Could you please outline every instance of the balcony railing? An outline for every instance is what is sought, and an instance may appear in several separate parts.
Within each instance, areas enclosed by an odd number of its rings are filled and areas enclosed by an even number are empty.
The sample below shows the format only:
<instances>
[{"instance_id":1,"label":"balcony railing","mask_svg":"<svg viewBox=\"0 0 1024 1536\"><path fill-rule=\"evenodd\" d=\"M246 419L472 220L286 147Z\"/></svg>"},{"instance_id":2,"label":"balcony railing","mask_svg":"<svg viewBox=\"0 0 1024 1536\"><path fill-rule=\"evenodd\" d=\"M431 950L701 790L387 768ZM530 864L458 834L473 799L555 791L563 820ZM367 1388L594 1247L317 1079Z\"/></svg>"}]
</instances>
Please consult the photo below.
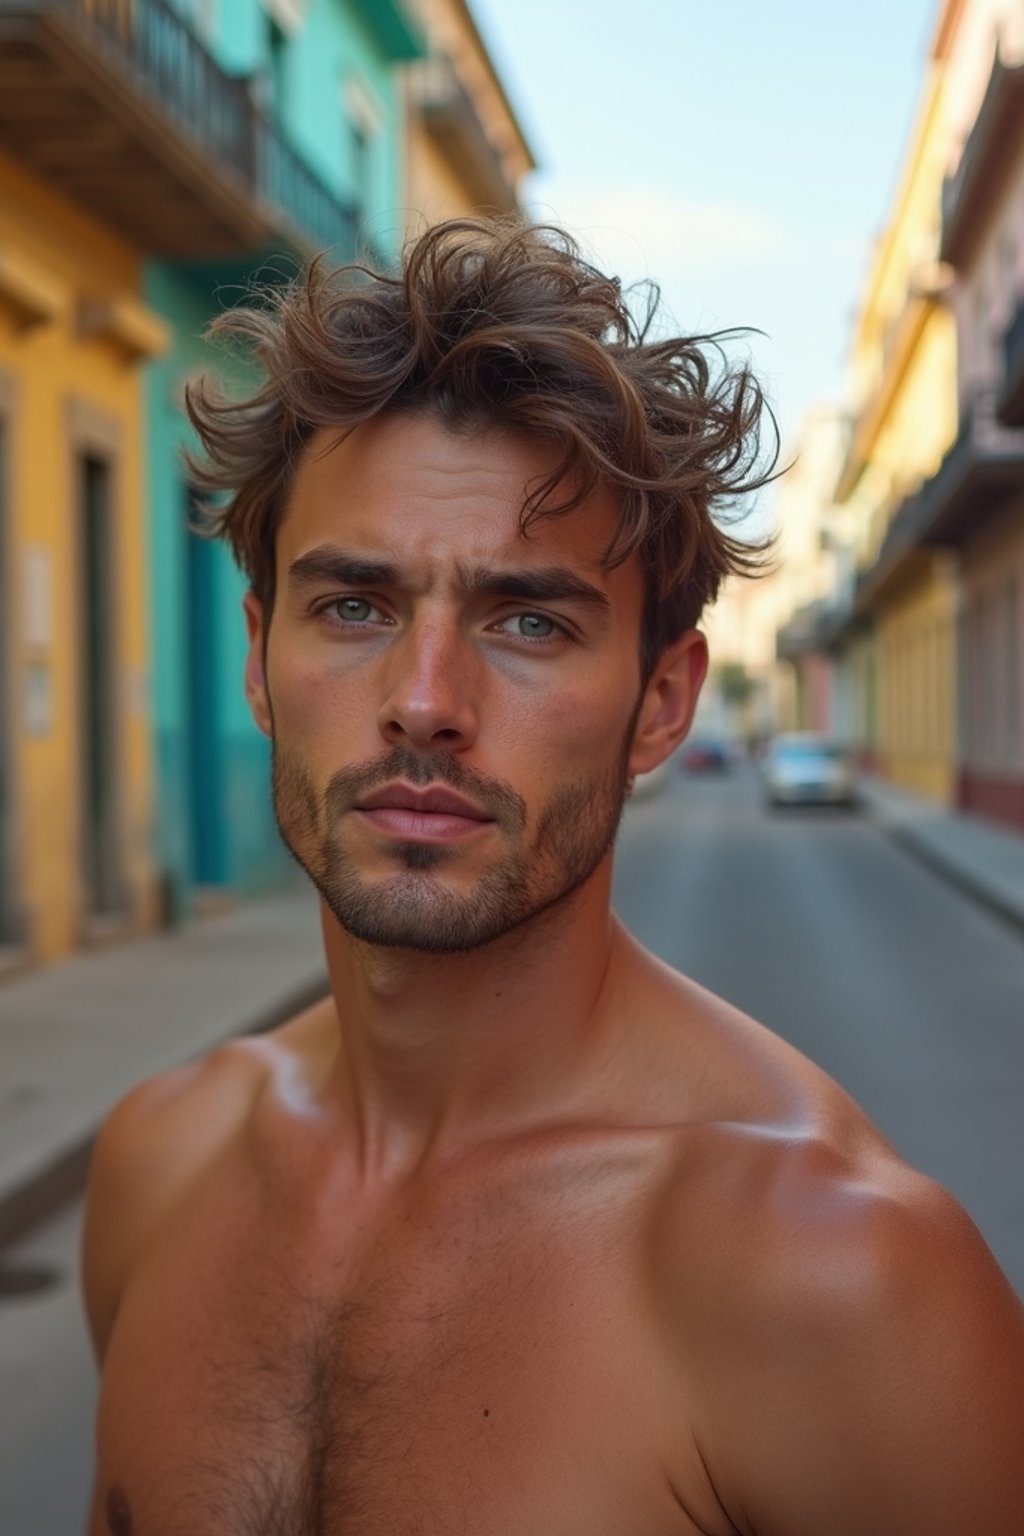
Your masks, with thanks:
<instances>
[{"instance_id":1,"label":"balcony railing","mask_svg":"<svg viewBox=\"0 0 1024 1536\"><path fill-rule=\"evenodd\" d=\"M340 199L256 105L249 79L227 75L168 0L0 0L0 143L150 253L178 256L217 256L255 250L282 239L303 251L331 245L340 260L356 252L357 211Z\"/></svg>"},{"instance_id":2,"label":"balcony railing","mask_svg":"<svg viewBox=\"0 0 1024 1536\"><path fill-rule=\"evenodd\" d=\"M134 78L138 86L175 118L179 128L247 179L252 171L246 81L226 75L176 11L162 0L61 0L76 25L91 33Z\"/></svg>"},{"instance_id":3,"label":"balcony railing","mask_svg":"<svg viewBox=\"0 0 1024 1536\"><path fill-rule=\"evenodd\" d=\"M316 249L330 248L338 259L348 259L357 253L358 214L354 206L343 203L312 169L264 114L254 107L252 111L255 183L260 195L284 215L303 241Z\"/></svg>"}]
</instances>

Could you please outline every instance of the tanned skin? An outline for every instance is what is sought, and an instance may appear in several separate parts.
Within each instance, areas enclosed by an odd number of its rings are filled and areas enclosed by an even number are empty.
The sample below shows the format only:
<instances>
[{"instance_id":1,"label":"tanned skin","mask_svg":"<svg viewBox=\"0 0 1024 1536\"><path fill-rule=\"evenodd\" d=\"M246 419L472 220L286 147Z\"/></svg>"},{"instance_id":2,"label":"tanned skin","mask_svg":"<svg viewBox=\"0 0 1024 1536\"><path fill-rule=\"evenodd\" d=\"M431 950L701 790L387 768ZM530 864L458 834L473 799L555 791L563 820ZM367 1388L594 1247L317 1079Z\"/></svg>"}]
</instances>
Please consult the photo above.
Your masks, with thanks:
<instances>
[{"instance_id":1,"label":"tanned skin","mask_svg":"<svg viewBox=\"0 0 1024 1536\"><path fill-rule=\"evenodd\" d=\"M249 596L247 694L257 724L275 739L276 810L286 840L320 886L330 997L266 1037L235 1041L199 1063L144 1083L111 1113L96 1148L87 1219L84 1290L103 1376L92 1536L727 1536L1017 1536L1024 1527L1024 1335L1021 1307L968 1217L944 1191L903 1164L836 1083L770 1032L651 957L610 916L611 837L627 776L654 768L684 739L706 670L705 640L690 630L664 654L641 692L639 641L644 586L638 562L601 569L616 510L609 492L520 536L523 491L555 463L550 444L491 431L455 433L423 414L383 417L347 436L321 432L302 458L279 534L273 619ZM462 794L472 817L360 803L395 783ZM453 950L461 926L476 947Z\"/></svg>"}]
</instances>

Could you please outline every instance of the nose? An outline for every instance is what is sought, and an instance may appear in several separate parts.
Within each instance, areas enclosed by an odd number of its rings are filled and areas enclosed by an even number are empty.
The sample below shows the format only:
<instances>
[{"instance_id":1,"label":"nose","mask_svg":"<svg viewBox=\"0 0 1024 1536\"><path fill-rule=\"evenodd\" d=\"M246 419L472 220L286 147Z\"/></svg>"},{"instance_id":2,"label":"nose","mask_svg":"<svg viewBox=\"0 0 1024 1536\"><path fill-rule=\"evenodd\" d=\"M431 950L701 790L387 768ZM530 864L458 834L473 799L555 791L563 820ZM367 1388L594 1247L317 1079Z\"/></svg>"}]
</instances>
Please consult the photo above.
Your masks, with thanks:
<instances>
[{"instance_id":1,"label":"nose","mask_svg":"<svg viewBox=\"0 0 1024 1536\"><path fill-rule=\"evenodd\" d=\"M414 624L388 648L384 693L378 718L381 734L389 744L404 743L422 750L441 747L451 751L464 749L475 741L479 727L476 658L455 624L439 619Z\"/></svg>"}]
</instances>

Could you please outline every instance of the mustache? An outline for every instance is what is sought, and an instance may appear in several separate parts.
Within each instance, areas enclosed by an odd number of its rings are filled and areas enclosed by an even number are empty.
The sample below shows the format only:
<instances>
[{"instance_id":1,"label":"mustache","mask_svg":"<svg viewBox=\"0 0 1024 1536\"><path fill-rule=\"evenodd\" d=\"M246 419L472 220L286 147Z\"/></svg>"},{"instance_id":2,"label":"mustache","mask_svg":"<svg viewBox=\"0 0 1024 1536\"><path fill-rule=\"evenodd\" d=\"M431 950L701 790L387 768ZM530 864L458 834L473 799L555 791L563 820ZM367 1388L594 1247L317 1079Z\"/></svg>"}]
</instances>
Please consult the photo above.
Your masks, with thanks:
<instances>
[{"instance_id":1,"label":"mustache","mask_svg":"<svg viewBox=\"0 0 1024 1536\"><path fill-rule=\"evenodd\" d=\"M325 804L330 821L351 808L357 799L379 786L399 778L418 788L440 783L464 795L507 830L518 831L525 827L528 809L523 798L501 781L487 777L450 756L425 756L399 744L383 757L366 764L341 769L330 779L325 794Z\"/></svg>"}]
</instances>

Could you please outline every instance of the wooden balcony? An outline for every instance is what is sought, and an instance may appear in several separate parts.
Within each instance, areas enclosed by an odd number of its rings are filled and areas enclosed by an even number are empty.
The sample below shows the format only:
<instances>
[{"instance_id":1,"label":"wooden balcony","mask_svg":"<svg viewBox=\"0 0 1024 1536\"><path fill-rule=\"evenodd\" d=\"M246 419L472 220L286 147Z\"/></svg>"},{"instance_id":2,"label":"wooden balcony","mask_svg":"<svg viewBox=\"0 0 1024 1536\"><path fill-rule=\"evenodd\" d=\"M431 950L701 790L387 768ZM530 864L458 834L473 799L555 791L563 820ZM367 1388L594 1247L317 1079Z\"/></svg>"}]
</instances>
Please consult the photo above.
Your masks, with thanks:
<instances>
[{"instance_id":1,"label":"wooden balcony","mask_svg":"<svg viewBox=\"0 0 1024 1536\"><path fill-rule=\"evenodd\" d=\"M227 75L184 21L164 0L0 0L0 145L44 179L98 216L146 253L175 258L206 258L253 252L283 241L301 252L332 246L339 261L355 254L356 218L255 106L248 79Z\"/></svg>"}]
</instances>

